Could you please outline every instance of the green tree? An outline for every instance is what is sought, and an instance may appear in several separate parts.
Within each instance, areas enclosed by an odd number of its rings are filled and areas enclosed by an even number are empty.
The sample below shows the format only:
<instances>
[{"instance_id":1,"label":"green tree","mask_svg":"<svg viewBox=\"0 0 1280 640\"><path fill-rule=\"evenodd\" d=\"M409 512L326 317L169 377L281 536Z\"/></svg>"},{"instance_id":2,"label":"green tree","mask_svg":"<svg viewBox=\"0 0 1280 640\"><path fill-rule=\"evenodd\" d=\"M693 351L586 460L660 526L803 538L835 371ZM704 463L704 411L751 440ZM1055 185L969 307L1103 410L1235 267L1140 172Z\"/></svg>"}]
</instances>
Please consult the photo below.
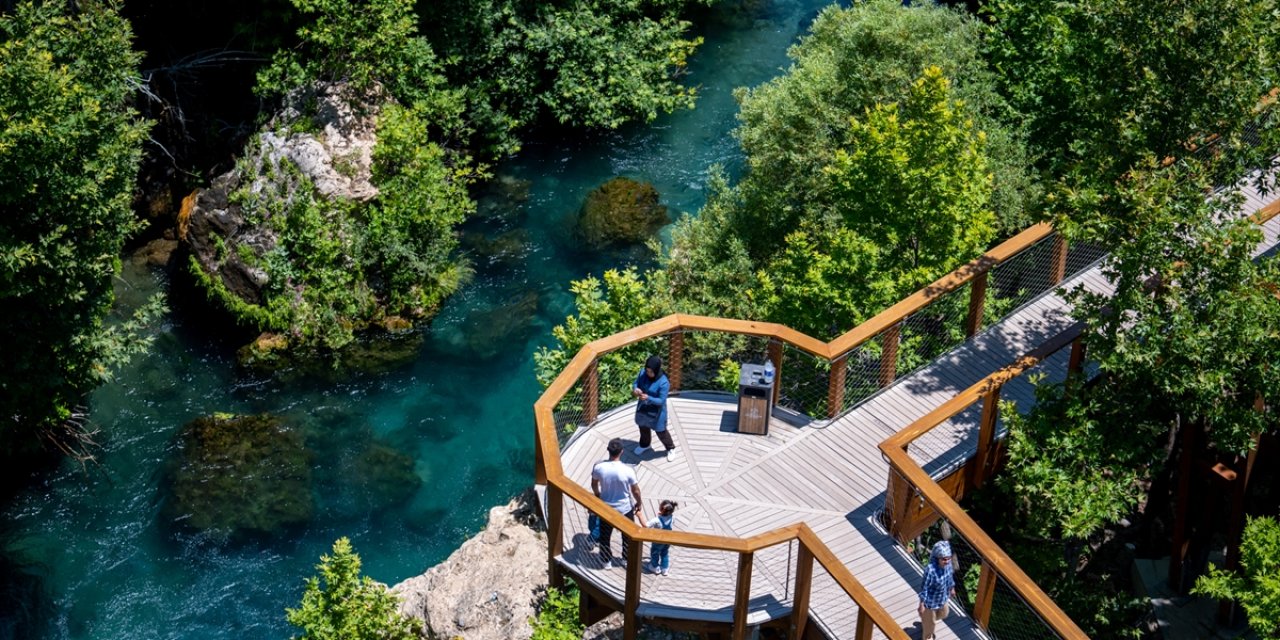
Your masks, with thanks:
<instances>
[{"instance_id":1,"label":"green tree","mask_svg":"<svg viewBox=\"0 0 1280 640\"><path fill-rule=\"evenodd\" d=\"M1240 548L1242 573L1230 572L1211 566L1209 574L1199 577L1192 592L1217 598L1237 600L1248 615L1250 627L1262 638L1280 638L1280 521L1272 517L1250 517L1244 530Z\"/></svg>"},{"instance_id":2,"label":"green tree","mask_svg":"<svg viewBox=\"0 0 1280 640\"><path fill-rule=\"evenodd\" d=\"M583 346L592 341L658 318L668 313L660 304L661 298L633 267L622 271L608 270L603 275L603 280L591 276L574 282L570 286L575 299L576 315L567 317L564 324L553 327L554 346L541 348L534 356L537 379L544 387L549 386ZM608 354L599 359L598 368L601 407L619 406L631 400L630 383L653 348L642 342Z\"/></svg>"},{"instance_id":3,"label":"green tree","mask_svg":"<svg viewBox=\"0 0 1280 640\"><path fill-rule=\"evenodd\" d=\"M778 239L799 228L801 222L835 215L845 196L824 170L835 161L836 151L848 145L854 120L876 105L902 102L928 66L937 66L953 82L952 97L963 102L976 130L986 132L987 170L993 174L990 208L1006 233L1026 226L1025 203L1035 197L1035 188L1026 170L1028 161L1021 133L1007 124L1015 118L997 92L995 79L979 53L982 24L962 13L934 5L905 8L893 0L869 0L848 8L830 7L822 12L806 36L788 53L794 62L783 76L740 94L739 135L749 168L739 183L733 223L740 229L752 257L757 260L774 252Z\"/></svg>"},{"instance_id":4,"label":"green tree","mask_svg":"<svg viewBox=\"0 0 1280 640\"><path fill-rule=\"evenodd\" d=\"M1136 482L1150 476L1159 464L1171 429L1206 429L1210 443L1222 452L1247 452L1253 435L1277 430L1276 413L1254 410L1259 397L1271 408L1280 402L1280 373L1273 364L1280 355L1280 301L1273 293L1280 271L1275 258L1252 259L1262 235L1250 221L1230 218L1240 203L1227 192L1209 198L1212 172L1189 160L1164 169L1152 158L1120 186L1119 197L1099 219L1108 223L1087 229L1128 241L1116 244L1102 271L1114 284L1113 294L1073 291L1074 315L1088 325L1083 344L1099 372L1096 382L1036 407L1028 421L1011 420L1010 458L1005 477L1018 494L1048 497L1047 504L1028 504L1029 510L1043 509L1064 535L1083 538L1123 516L1140 495Z\"/></svg>"},{"instance_id":5,"label":"green tree","mask_svg":"<svg viewBox=\"0 0 1280 640\"><path fill-rule=\"evenodd\" d=\"M0 185L0 299L6 311L0 315L0 349L5 363L0 376L0 435L42 433L64 448L79 449L79 432L69 419L85 393L109 377L111 368L145 343L129 337L130 326L109 328L102 321L113 301L112 280L125 237L136 228L130 205L146 126L128 105L140 82L130 28L113 3L90 0L76 3L22 2L0 17ZM158 312L158 300L148 307L150 313Z\"/></svg>"},{"instance_id":6,"label":"green tree","mask_svg":"<svg viewBox=\"0 0 1280 640\"><path fill-rule=\"evenodd\" d=\"M713 0L575 0L564 2L543 2L535 0L446 0L422 6L424 29L443 58L449 61L449 75L456 86L466 87L470 116L491 139L493 151L512 152L519 146L509 133L546 117L570 126L615 128L626 122L652 120L660 113L693 106L695 89L681 84L688 58L702 39L687 36L691 24L680 17L691 5L710 4Z\"/></svg>"},{"instance_id":7,"label":"green tree","mask_svg":"<svg viewBox=\"0 0 1280 640\"><path fill-rule=\"evenodd\" d=\"M397 609L397 598L383 585L375 582L369 577L360 575L361 563L348 538L344 537L334 542L332 555L322 555L320 564L316 566L319 575L308 579L300 606L295 609L286 609L288 622L304 630L301 636L295 636L295 640L417 640L420 636L418 622L399 613Z\"/></svg>"},{"instance_id":8,"label":"green tree","mask_svg":"<svg viewBox=\"0 0 1280 640\"><path fill-rule=\"evenodd\" d=\"M1201 143L1210 135L1219 135L1227 147L1251 151L1243 161L1251 167L1277 147L1273 143L1259 148L1241 145L1261 97L1271 90L1280 74L1280 23L1274 17L1280 8L1274 0L1196 0L1174 3L1155 0L996 0L986 4L996 28L986 40L988 57L1000 76L1003 94L1025 116L1043 168L1055 177L1072 176L1073 189L1092 182L1110 184L1144 156L1167 157L1185 155L1188 143ZM1275 117L1263 123L1274 143Z\"/></svg>"},{"instance_id":9,"label":"green tree","mask_svg":"<svg viewBox=\"0 0 1280 640\"><path fill-rule=\"evenodd\" d=\"M571 583L564 591L549 587L537 617L533 622L532 640L579 640L582 636L585 628L579 619L579 595L577 587Z\"/></svg>"}]
</instances>

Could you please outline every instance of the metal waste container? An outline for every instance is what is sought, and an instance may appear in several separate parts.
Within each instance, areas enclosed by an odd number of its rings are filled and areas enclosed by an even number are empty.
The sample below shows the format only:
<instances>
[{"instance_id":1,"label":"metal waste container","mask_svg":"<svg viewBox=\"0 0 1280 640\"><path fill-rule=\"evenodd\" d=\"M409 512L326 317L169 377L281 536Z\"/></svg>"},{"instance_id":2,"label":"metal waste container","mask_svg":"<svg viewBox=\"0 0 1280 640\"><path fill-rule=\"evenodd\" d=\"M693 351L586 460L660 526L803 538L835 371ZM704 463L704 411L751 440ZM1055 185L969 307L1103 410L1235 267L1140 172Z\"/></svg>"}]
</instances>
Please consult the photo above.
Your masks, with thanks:
<instances>
[{"instance_id":1,"label":"metal waste container","mask_svg":"<svg viewBox=\"0 0 1280 640\"><path fill-rule=\"evenodd\" d=\"M742 433L767 435L773 400L773 382L765 382L765 369L763 365L743 364L741 368L738 393L738 431Z\"/></svg>"}]
</instances>

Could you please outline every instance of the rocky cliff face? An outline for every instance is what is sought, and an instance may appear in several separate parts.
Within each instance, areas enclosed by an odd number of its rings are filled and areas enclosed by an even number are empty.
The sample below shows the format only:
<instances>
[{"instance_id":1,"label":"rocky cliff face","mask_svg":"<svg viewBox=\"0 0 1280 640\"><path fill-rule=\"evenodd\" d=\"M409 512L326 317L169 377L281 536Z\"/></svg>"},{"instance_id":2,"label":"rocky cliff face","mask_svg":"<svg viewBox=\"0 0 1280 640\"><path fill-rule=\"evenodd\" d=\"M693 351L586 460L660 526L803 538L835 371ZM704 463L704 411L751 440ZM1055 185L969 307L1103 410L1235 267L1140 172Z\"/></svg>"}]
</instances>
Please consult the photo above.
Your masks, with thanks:
<instances>
[{"instance_id":1,"label":"rocky cliff face","mask_svg":"<svg viewBox=\"0 0 1280 640\"><path fill-rule=\"evenodd\" d=\"M540 520L536 510L536 498L531 490L507 504L490 510L488 524L482 532L466 542L444 562L421 575L396 585L392 590L402 599L401 612L422 620L430 635L441 639L464 638L468 640L528 640L532 634L531 620L536 617L536 607L547 585L547 544L545 532L534 528Z\"/></svg>"}]
</instances>

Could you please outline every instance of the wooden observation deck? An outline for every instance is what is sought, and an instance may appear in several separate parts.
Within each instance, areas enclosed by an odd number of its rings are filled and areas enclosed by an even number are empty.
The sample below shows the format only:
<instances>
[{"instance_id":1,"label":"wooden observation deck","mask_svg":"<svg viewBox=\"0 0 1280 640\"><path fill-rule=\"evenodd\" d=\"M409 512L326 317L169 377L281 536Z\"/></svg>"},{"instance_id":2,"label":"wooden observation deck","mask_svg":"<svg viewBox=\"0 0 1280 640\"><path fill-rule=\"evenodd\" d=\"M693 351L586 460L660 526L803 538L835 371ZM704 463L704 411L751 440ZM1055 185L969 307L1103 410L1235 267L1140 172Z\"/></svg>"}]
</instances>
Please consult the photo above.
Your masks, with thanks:
<instances>
[{"instance_id":1,"label":"wooden observation deck","mask_svg":"<svg viewBox=\"0 0 1280 640\"><path fill-rule=\"evenodd\" d=\"M938 629L938 638L986 638L997 617L1020 625L1019 637L1081 638L1085 636L963 511L955 501L989 477L1001 434L997 402L1014 399L1022 412L1035 402L1027 372L1060 379L1084 365L1065 290L1081 287L1104 294L1111 290L1099 267L1102 256L1087 247L1069 247L1047 226L1039 224L828 344L776 324L674 315L596 342L583 349L537 404L538 476L549 529L553 584L570 575L584 592L583 615L591 619L615 609L627 614L626 637L634 638L637 619L648 618L673 627L723 632L740 639L752 625L776 625L793 637L863 638L918 638L917 595L922 567L903 545L943 517L967 553L958 553L960 573L978 566L979 578L971 611L953 602L951 615ZM736 433L736 405L731 394L695 390L711 379L699 354L708 340L727 337L743 340L739 351L773 359L779 371L778 401L766 436ZM639 459L635 455L634 402L601 410L601 397L616 383L625 391L644 360L627 351L664 354L675 393L669 402L669 423L680 454L667 461L660 446ZM627 441L623 461L634 465L643 491L645 519L652 517L661 498L679 501L676 532L636 528L589 493L590 471L614 436ZM634 534L629 565L606 565L592 549L586 527L589 509ZM1254 215L1265 235L1257 253L1275 252L1280 234L1280 200L1268 201L1244 186L1244 213ZM671 543L671 576L641 572L652 540ZM898 346L937 338L936 357L918 367L902 361ZM629 354L625 371L607 360L614 353ZM1003 317L984 322L991 307L1008 308ZM621 536L614 534L613 556L621 556Z\"/></svg>"}]
</instances>

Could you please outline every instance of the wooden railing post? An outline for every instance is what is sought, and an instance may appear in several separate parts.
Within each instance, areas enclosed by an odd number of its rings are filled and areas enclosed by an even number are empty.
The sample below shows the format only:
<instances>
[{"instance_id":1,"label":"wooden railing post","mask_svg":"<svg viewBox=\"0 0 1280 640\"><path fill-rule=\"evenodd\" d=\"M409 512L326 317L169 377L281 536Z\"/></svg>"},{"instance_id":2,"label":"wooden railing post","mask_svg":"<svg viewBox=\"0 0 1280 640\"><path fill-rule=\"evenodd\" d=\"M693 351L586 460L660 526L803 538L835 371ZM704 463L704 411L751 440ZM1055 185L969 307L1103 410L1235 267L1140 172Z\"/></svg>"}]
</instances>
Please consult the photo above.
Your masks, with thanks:
<instances>
[{"instance_id":1,"label":"wooden railing post","mask_svg":"<svg viewBox=\"0 0 1280 640\"><path fill-rule=\"evenodd\" d=\"M990 614L992 609L997 576L993 568L987 561L982 562L972 614L975 621L983 630L988 630Z\"/></svg>"},{"instance_id":2,"label":"wooden railing post","mask_svg":"<svg viewBox=\"0 0 1280 640\"><path fill-rule=\"evenodd\" d=\"M1079 336L1072 342L1067 369L1069 376L1075 376L1082 370L1085 354L1085 347L1083 341L1083 336Z\"/></svg>"},{"instance_id":3,"label":"wooden railing post","mask_svg":"<svg viewBox=\"0 0 1280 640\"><path fill-rule=\"evenodd\" d=\"M981 328L983 323L988 276L988 272L983 272L972 279L970 283L970 295L966 325L966 337L973 337Z\"/></svg>"},{"instance_id":4,"label":"wooden railing post","mask_svg":"<svg viewBox=\"0 0 1280 640\"><path fill-rule=\"evenodd\" d=\"M767 354L767 358L773 363L775 370L772 404L776 405L778 401L780 394L781 383L783 374L782 367L783 344L779 341L771 339L768 345ZM766 420L770 419L766 416Z\"/></svg>"},{"instance_id":5,"label":"wooden railing post","mask_svg":"<svg viewBox=\"0 0 1280 640\"><path fill-rule=\"evenodd\" d=\"M599 378L598 359L594 359L587 369L584 378L584 405L583 414L584 426L588 425L594 422L598 416L599 410Z\"/></svg>"},{"instance_id":6,"label":"wooden railing post","mask_svg":"<svg viewBox=\"0 0 1280 640\"><path fill-rule=\"evenodd\" d=\"M684 334L682 330L678 330L670 334L669 343L669 350L667 362L665 367L670 387L670 391L674 392L680 390L682 381L682 371L684 347Z\"/></svg>"},{"instance_id":7,"label":"wooden railing post","mask_svg":"<svg viewBox=\"0 0 1280 640\"><path fill-rule=\"evenodd\" d=\"M535 474L534 481L535 485L543 485L547 484L547 480L545 466L544 453L542 449L541 439L539 436L536 416L534 423L535 430L534 432L535 454Z\"/></svg>"},{"instance_id":8,"label":"wooden railing post","mask_svg":"<svg viewBox=\"0 0 1280 640\"><path fill-rule=\"evenodd\" d=\"M796 571L794 582L794 596L788 635L788 640L802 640L805 634L808 620L810 598L814 559L813 554L803 542L799 541L798 545Z\"/></svg>"},{"instance_id":9,"label":"wooden railing post","mask_svg":"<svg viewBox=\"0 0 1280 640\"><path fill-rule=\"evenodd\" d=\"M641 587L642 555L642 542L633 538L627 538L627 553L624 614L624 640L637 640L639 622L637 612L640 596Z\"/></svg>"},{"instance_id":10,"label":"wooden railing post","mask_svg":"<svg viewBox=\"0 0 1280 640\"><path fill-rule=\"evenodd\" d=\"M547 528L548 550L548 578L550 586L559 589L564 589L564 581L563 574L556 559L563 551L563 493L559 488L553 485L547 485Z\"/></svg>"},{"instance_id":11,"label":"wooden railing post","mask_svg":"<svg viewBox=\"0 0 1280 640\"><path fill-rule=\"evenodd\" d=\"M997 420L1001 386L996 386L985 394L983 398L983 406L976 452L970 477L970 487L981 488L988 474L987 468L991 461L990 459L995 438L995 425Z\"/></svg>"},{"instance_id":12,"label":"wooden railing post","mask_svg":"<svg viewBox=\"0 0 1280 640\"><path fill-rule=\"evenodd\" d=\"M903 528L914 492L914 488L906 480L894 467L890 466L888 487L886 493L886 512L890 520L888 527L892 536L900 543L905 545L907 541L902 538Z\"/></svg>"},{"instance_id":13,"label":"wooden railing post","mask_svg":"<svg viewBox=\"0 0 1280 640\"><path fill-rule=\"evenodd\" d=\"M1066 265L1066 261L1068 253L1068 245L1066 239L1059 230L1054 236L1049 267L1049 284L1051 288L1059 284L1065 276Z\"/></svg>"},{"instance_id":14,"label":"wooden railing post","mask_svg":"<svg viewBox=\"0 0 1280 640\"><path fill-rule=\"evenodd\" d=\"M892 384L896 377L897 356L902 323L898 323L886 329L882 335L882 352L879 376L879 387L884 388Z\"/></svg>"},{"instance_id":15,"label":"wooden railing post","mask_svg":"<svg viewBox=\"0 0 1280 640\"><path fill-rule=\"evenodd\" d=\"M862 607L859 607L855 630L855 640L871 640L874 627L873 623L870 617Z\"/></svg>"},{"instance_id":16,"label":"wooden railing post","mask_svg":"<svg viewBox=\"0 0 1280 640\"><path fill-rule=\"evenodd\" d=\"M739 563L735 593L733 616L733 624L731 636L732 640L744 640L746 636L746 624L749 608L753 562L753 552L742 552L739 556Z\"/></svg>"},{"instance_id":17,"label":"wooden railing post","mask_svg":"<svg viewBox=\"0 0 1280 640\"><path fill-rule=\"evenodd\" d=\"M840 414L842 410L844 399L848 356L847 354L832 361L830 370L827 403L827 414L829 418L834 418Z\"/></svg>"}]
</instances>

